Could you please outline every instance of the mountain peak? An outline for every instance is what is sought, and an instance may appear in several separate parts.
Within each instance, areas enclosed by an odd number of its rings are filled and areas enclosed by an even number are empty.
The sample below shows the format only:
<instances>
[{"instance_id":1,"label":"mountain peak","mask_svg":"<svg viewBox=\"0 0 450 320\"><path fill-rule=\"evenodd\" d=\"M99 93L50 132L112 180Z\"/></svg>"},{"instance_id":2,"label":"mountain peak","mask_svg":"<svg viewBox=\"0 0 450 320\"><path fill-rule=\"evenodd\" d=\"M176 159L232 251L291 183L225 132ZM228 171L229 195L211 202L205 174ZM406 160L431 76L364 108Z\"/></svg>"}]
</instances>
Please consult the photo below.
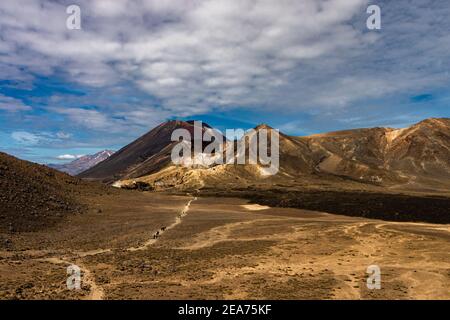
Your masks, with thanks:
<instances>
[{"instance_id":1,"label":"mountain peak","mask_svg":"<svg viewBox=\"0 0 450 320\"><path fill-rule=\"evenodd\" d=\"M450 123L450 118L429 118L424 120L423 120L416 124L417 125L422 125L420 124L432 125L436 124L441 125L447 124L448 126Z\"/></svg>"},{"instance_id":2,"label":"mountain peak","mask_svg":"<svg viewBox=\"0 0 450 320\"><path fill-rule=\"evenodd\" d=\"M201 122L202 122L202 127L205 128L212 128L210 125L200 120L190 120L186 121L182 120L169 120L167 121L162 123L155 128L177 128L181 127L188 128L193 127L196 121Z\"/></svg>"},{"instance_id":3,"label":"mountain peak","mask_svg":"<svg viewBox=\"0 0 450 320\"><path fill-rule=\"evenodd\" d=\"M258 130L265 129L268 130L272 130L274 129L270 126L264 123L260 124L253 129Z\"/></svg>"},{"instance_id":4,"label":"mountain peak","mask_svg":"<svg viewBox=\"0 0 450 320\"><path fill-rule=\"evenodd\" d=\"M115 152L111 150L103 150L91 155L85 155L69 163L63 164L48 164L48 166L59 171L67 173L71 175L76 175L86 170L87 170L101 162L109 158Z\"/></svg>"},{"instance_id":5,"label":"mountain peak","mask_svg":"<svg viewBox=\"0 0 450 320\"><path fill-rule=\"evenodd\" d=\"M204 122L200 120L189 120L185 122L188 123L190 125L195 125L195 122L200 122L202 123L202 127L205 128L205 127L208 128L213 128L210 125L205 122Z\"/></svg>"}]
</instances>

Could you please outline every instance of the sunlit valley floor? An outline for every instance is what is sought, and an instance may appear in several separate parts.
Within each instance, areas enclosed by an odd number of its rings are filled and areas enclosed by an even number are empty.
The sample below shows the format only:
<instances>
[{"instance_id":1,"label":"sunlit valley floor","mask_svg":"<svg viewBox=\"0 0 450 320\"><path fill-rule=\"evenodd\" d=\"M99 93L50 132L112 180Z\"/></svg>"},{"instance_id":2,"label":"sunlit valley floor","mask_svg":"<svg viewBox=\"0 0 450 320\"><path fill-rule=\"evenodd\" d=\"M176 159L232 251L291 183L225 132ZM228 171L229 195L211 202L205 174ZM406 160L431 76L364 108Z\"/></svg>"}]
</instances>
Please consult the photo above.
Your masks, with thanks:
<instances>
[{"instance_id":1,"label":"sunlit valley floor","mask_svg":"<svg viewBox=\"0 0 450 320\"><path fill-rule=\"evenodd\" d=\"M252 204L242 199L167 195L129 191L121 194L92 197L88 201L92 208L99 208L89 213L71 216L60 223L42 231L1 235L10 242L3 246L0 253L0 294L2 299L20 298L35 299L242 299L450 299L450 227L446 225L385 221L335 215L297 209L273 208ZM79 266L82 272L82 290L67 290L67 267L72 264ZM367 267L375 264L381 268L381 290L369 290L366 285ZM159 237L153 238L158 231Z\"/></svg>"}]
</instances>

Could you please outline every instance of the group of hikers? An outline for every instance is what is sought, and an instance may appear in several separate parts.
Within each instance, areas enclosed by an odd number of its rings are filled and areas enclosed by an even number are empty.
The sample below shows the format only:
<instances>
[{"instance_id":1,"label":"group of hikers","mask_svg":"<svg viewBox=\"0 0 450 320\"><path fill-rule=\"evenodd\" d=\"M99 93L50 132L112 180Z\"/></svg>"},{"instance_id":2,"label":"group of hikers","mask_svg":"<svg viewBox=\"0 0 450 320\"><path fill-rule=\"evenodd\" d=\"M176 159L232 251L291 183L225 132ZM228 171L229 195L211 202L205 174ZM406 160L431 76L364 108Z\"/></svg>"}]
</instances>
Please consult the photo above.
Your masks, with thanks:
<instances>
[{"instance_id":1,"label":"group of hikers","mask_svg":"<svg viewBox=\"0 0 450 320\"><path fill-rule=\"evenodd\" d=\"M191 200L188 204L182 211L182 212L177 215L178 223L185 215L186 217L187 213L190 203L194 200ZM167 228L166 226L162 226L153 236L154 241L155 240L159 238L159 237L163 232L167 230ZM194 198L195 201L198 198Z\"/></svg>"},{"instance_id":2,"label":"group of hikers","mask_svg":"<svg viewBox=\"0 0 450 320\"><path fill-rule=\"evenodd\" d=\"M155 240L159 238L159 236L168 228L164 226L165 227L161 227L159 231L158 231L153 235L153 239L155 239Z\"/></svg>"}]
</instances>

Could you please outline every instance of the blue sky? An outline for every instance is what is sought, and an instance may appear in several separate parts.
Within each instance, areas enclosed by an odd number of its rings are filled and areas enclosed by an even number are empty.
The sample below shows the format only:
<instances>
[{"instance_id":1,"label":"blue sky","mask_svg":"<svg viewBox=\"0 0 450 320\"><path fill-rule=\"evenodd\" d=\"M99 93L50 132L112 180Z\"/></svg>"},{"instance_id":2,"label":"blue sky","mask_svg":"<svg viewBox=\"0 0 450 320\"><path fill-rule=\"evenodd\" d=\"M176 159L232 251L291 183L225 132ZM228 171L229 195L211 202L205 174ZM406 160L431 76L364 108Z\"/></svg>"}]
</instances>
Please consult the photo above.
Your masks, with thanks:
<instances>
[{"instance_id":1,"label":"blue sky","mask_svg":"<svg viewBox=\"0 0 450 320\"><path fill-rule=\"evenodd\" d=\"M220 0L171 0L61 1L19 0L0 2L0 150L28 160L43 163L63 161L60 156L89 154L104 149L118 149L167 119L200 119L221 130L228 128L250 128L261 123L266 123L288 134L303 135L342 129L379 126L404 127L429 117L450 117L450 54L450 2L423 0L372 1L360 0L287 0L283 1L253 0L234 1ZM67 30L66 25L68 4L78 4L81 9L82 30ZM382 30L366 29L367 8L370 3L381 6Z\"/></svg>"}]
</instances>

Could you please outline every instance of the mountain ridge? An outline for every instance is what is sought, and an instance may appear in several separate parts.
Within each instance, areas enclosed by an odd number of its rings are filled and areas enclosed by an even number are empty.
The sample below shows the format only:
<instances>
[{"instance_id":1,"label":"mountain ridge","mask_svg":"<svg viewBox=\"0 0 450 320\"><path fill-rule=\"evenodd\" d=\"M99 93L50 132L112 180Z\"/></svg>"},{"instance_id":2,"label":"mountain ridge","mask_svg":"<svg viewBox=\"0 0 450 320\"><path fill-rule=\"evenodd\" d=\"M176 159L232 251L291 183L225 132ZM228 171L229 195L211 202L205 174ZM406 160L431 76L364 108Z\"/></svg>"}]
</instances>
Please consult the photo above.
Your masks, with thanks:
<instances>
[{"instance_id":1,"label":"mountain ridge","mask_svg":"<svg viewBox=\"0 0 450 320\"><path fill-rule=\"evenodd\" d=\"M228 182L237 186L251 184L255 181L288 181L301 179L306 176L320 177L324 180L332 180L337 177L368 184L386 185L393 188L397 185L414 186L424 184L445 183L445 179L450 178L450 118L430 118L417 123L407 128L398 129L381 127L346 130L300 137L279 133L280 159L279 171L275 177L270 177L264 174L264 168L259 165L232 165L228 164L214 165L204 168L183 168L173 165L170 158L171 150L178 142L170 141L170 132L178 128L185 128L193 132L194 122L170 121L161 124L124 148L128 153L128 157L136 159L134 165L126 167L120 172L114 172L115 176L103 177L103 181L111 183L121 181L119 185L129 183L137 179L154 185L158 183L166 186L165 180L173 181L168 186L176 186L189 185L191 180L196 182L191 184L196 187L207 187L220 181ZM142 143L141 148L146 149L146 136L158 137L161 130L165 132L164 143L140 159L132 147L137 143ZM270 131L275 129L266 124L261 124L255 127L255 131L266 129ZM108 160L96 166L94 171L103 171ZM88 171L79 176L86 178L97 178ZM204 127L212 128L205 123ZM244 137L252 132L248 131ZM154 144L159 142L150 141Z\"/></svg>"},{"instance_id":2,"label":"mountain ridge","mask_svg":"<svg viewBox=\"0 0 450 320\"><path fill-rule=\"evenodd\" d=\"M64 164L46 164L51 168L67 173L74 176L87 170L110 157L114 152L113 150L109 150L105 149L94 154L82 156L68 163Z\"/></svg>"}]
</instances>

